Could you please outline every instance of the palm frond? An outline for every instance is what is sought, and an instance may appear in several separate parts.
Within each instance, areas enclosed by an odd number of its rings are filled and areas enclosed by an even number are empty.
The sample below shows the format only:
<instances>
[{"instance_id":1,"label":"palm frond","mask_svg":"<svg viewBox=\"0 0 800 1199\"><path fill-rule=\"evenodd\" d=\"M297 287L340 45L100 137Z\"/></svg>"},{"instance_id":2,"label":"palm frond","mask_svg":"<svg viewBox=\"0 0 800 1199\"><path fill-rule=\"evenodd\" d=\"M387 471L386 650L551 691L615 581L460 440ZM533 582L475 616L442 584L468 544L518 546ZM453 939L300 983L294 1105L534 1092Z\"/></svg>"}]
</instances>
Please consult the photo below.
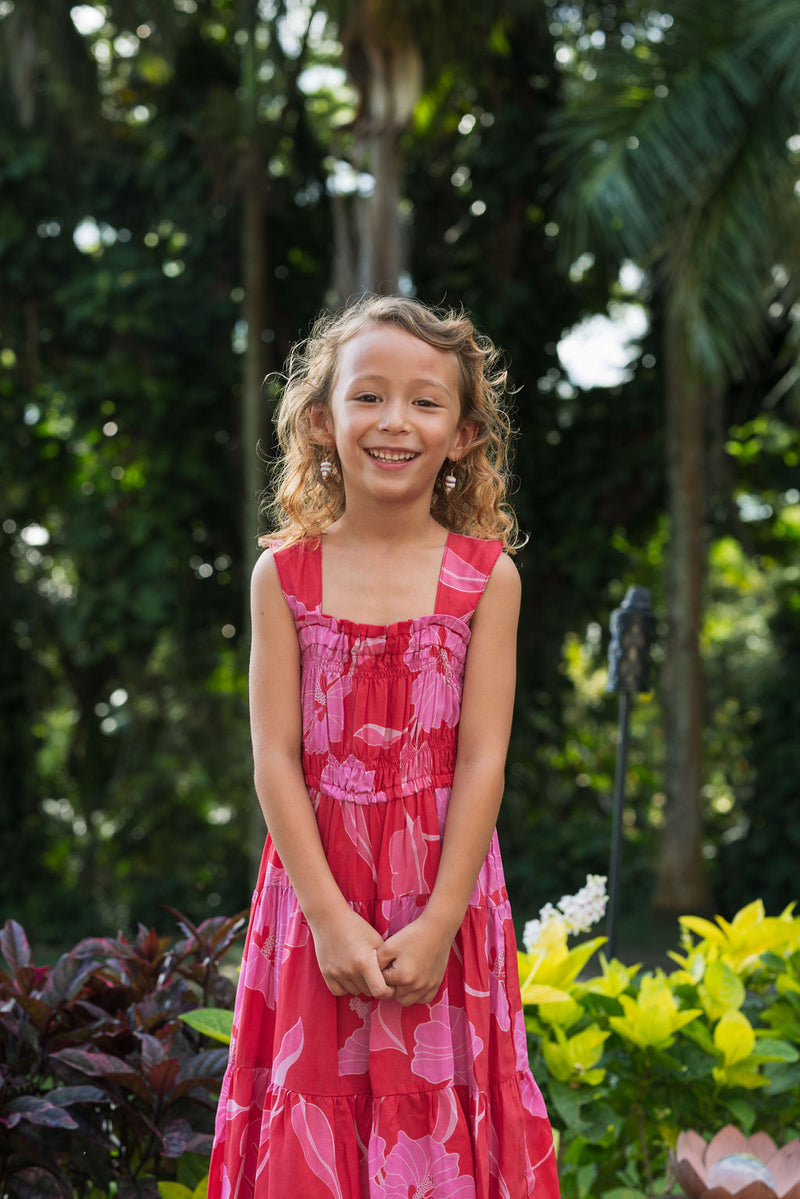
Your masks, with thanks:
<instances>
[{"instance_id":1,"label":"palm frond","mask_svg":"<svg viewBox=\"0 0 800 1199\"><path fill-rule=\"evenodd\" d=\"M572 102L554 124L555 158L561 181L559 209L564 248L569 258L598 245L664 271L682 319L687 346L695 366L712 383L735 374L764 339L764 294L788 214L794 209L792 190L795 177L786 144L797 125L797 96L790 104L785 95L791 84L767 71L763 41L767 28L766 9L786 8L787 0L761 0L762 25L744 24L745 4L726 5L731 21L719 23L721 4L703 4L701 13L681 0L670 8L676 15L676 35L656 52L646 47L636 59L619 44L610 48L595 83L574 88ZM715 37L704 41L705 22L712 11L716 16ZM784 74L800 73L787 60Z\"/></svg>"}]
</instances>

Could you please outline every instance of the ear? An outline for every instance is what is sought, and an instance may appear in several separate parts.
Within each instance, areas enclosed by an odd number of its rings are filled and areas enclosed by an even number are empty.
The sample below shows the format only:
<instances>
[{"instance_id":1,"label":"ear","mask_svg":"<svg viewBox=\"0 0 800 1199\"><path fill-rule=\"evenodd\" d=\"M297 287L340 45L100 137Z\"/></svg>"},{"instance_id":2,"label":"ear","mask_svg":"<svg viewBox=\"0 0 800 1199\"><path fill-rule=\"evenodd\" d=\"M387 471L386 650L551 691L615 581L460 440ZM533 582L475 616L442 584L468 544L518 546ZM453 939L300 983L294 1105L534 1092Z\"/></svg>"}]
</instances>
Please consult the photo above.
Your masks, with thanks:
<instances>
[{"instance_id":1,"label":"ear","mask_svg":"<svg viewBox=\"0 0 800 1199\"><path fill-rule=\"evenodd\" d=\"M447 457L454 462L460 461L468 452L479 433L479 424L474 421L466 420L461 422L451 442Z\"/></svg>"},{"instance_id":2,"label":"ear","mask_svg":"<svg viewBox=\"0 0 800 1199\"><path fill-rule=\"evenodd\" d=\"M309 421L314 440L317 444L327 447L333 447L335 442L326 405L322 403L316 403L309 406Z\"/></svg>"}]
</instances>

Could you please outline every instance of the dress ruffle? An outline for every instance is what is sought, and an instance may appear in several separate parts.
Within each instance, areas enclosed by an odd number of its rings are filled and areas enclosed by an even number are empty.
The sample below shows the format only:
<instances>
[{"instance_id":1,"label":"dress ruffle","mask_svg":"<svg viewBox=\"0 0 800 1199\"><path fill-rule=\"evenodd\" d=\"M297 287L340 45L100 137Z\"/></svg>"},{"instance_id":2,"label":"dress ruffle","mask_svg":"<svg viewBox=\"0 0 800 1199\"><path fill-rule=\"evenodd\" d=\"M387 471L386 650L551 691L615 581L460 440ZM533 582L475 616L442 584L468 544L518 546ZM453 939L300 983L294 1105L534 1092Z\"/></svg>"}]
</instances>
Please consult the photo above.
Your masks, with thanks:
<instances>
[{"instance_id":1,"label":"dress ruffle","mask_svg":"<svg viewBox=\"0 0 800 1199\"><path fill-rule=\"evenodd\" d=\"M553 1170L553 1139L545 1112L533 1116L526 1108L528 1075L519 1074L479 1091L460 1086L375 1097L366 1092L354 1095L303 1094L275 1085L268 1067L235 1070L228 1076L220 1102L226 1113L228 1151L218 1160L222 1197L236 1195L242 1199L285 1192L288 1186L293 1196L345 1199L360 1195L376 1194L385 1199L408 1199L409 1195L450 1199L507 1199L507 1195L533 1195L537 1176Z\"/></svg>"}]
</instances>

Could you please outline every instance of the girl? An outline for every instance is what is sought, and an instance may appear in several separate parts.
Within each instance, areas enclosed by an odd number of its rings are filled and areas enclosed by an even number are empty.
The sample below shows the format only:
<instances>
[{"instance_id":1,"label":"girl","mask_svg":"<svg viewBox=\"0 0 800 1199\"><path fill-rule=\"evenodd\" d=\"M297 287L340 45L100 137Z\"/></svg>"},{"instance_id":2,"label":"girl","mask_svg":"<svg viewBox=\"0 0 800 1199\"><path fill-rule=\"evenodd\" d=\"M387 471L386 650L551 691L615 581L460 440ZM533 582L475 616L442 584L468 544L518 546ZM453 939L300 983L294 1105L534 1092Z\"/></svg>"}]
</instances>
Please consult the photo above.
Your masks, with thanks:
<instances>
[{"instance_id":1,"label":"girl","mask_svg":"<svg viewBox=\"0 0 800 1199\"><path fill-rule=\"evenodd\" d=\"M317 324L308 342L291 356L277 428L284 459L277 495L278 526L254 570L252 585L251 717L256 787L269 830L254 900L239 985L230 1060L220 1099L208 1195L215 1199L510 1199L558 1197L552 1137L540 1093L529 1072L513 930L494 826L501 796L513 701L519 578L506 550L515 547L515 519L502 503L509 424L501 404L506 379L495 350L462 314L434 311L414 300L370 297Z\"/></svg>"}]
</instances>

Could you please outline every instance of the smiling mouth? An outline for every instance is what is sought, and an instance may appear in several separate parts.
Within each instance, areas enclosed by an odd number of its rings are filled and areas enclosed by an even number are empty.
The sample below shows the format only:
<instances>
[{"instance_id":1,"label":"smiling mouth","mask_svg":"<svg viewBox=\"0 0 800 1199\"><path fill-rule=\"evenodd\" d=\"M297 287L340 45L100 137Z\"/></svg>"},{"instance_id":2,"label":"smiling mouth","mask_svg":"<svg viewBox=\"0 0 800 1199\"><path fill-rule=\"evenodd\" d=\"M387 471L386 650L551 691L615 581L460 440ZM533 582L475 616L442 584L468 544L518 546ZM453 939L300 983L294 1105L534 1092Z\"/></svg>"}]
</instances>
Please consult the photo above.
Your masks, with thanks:
<instances>
[{"instance_id":1,"label":"smiling mouth","mask_svg":"<svg viewBox=\"0 0 800 1199\"><path fill-rule=\"evenodd\" d=\"M378 460L388 462L400 462L409 461L419 456L417 452L410 451L406 452L398 451L390 451L366 449L366 453L372 458Z\"/></svg>"}]
</instances>

